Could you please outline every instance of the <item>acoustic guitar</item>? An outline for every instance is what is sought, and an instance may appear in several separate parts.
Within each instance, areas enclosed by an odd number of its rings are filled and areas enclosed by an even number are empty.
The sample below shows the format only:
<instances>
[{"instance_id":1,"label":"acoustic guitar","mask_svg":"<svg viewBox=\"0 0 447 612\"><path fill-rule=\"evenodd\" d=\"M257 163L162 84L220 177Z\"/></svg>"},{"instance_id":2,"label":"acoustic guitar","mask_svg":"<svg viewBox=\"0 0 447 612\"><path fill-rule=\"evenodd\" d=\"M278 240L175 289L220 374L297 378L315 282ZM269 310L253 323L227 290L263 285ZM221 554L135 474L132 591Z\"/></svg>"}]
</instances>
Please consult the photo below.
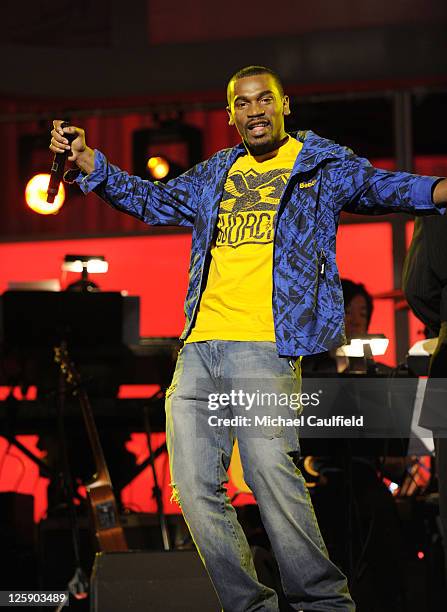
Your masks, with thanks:
<instances>
[{"instance_id":1,"label":"acoustic guitar","mask_svg":"<svg viewBox=\"0 0 447 612\"><path fill-rule=\"evenodd\" d=\"M55 354L55 360L59 365L61 372L72 389L73 395L77 396L79 400L85 425L88 435L92 451L95 467L95 474L89 482L85 483L97 546L100 552L126 551L128 548L124 532L120 522L118 510L108 470L101 445L88 396L81 383L81 378L69 356L66 348L64 344L54 348Z\"/></svg>"}]
</instances>

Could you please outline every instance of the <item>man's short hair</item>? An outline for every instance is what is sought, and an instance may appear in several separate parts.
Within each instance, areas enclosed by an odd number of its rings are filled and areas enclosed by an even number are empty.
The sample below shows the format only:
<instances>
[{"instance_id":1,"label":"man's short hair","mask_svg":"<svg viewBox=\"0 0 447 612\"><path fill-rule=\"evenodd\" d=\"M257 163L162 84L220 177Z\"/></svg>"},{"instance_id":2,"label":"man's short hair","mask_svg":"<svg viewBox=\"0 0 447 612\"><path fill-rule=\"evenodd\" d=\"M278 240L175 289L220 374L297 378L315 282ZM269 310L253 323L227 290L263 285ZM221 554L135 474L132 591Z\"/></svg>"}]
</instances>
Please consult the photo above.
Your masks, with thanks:
<instances>
[{"instance_id":1,"label":"man's short hair","mask_svg":"<svg viewBox=\"0 0 447 612\"><path fill-rule=\"evenodd\" d=\"M227 89L227 100L229 97L229 88L231 83L238 80L242 78L258 75L264 74L268 74L273 77L282 97L284 95L284 91L282 83L280 78L278 74L273 70L267 67L256 65L252 65L243 68L233 74L233 75L228 82Z\"/></svg>"}]
</instances>

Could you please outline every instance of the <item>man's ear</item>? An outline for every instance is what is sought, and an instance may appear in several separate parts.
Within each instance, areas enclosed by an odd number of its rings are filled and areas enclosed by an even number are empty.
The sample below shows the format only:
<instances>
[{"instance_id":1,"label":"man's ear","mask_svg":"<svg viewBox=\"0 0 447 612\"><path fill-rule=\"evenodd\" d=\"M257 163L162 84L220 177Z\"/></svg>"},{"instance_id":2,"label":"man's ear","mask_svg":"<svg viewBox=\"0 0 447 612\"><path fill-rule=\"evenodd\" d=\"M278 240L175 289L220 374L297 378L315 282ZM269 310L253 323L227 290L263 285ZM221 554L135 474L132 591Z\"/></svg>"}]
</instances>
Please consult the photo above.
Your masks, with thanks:
<instances>
[{"instance_id":1,"label":"man's ear","mask_svg":"<svg viewBox=\"0 0 447 612\"><path fill-rule=\"evenodd\" d=\"M290 107L290 101L288 96L286 94L283 98L283 113L286 117L287 116L291 114Z\"/></svg>"},{"instance_id":2,"label":"man's ear","mask_svg":"<svg viewBox=\"0 0 447 612\"><path fill-rule=\"evenodd\" d=\"M232 115L231 110L229 106L227 106L226 109L227 112L229 117L229 122L227 123L231 126L232 125L234 125L234 120Z\"/></svg>"}]
</instances>

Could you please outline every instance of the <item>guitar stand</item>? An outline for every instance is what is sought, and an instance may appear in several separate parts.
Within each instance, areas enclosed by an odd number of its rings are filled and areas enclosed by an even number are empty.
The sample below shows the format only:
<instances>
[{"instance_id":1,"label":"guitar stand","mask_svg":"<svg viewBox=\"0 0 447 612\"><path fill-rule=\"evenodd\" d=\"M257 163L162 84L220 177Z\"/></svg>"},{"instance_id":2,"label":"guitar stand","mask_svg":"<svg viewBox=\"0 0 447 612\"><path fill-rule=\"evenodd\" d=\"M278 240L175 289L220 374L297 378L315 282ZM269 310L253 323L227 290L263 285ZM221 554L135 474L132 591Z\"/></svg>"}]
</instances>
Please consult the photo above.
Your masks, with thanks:
<instances>
[{"instance_id":1,"label":"guitar stand","mask_svg":"<svg viewBox=\"0 0 447 612\"><path fill-rule=\"evenodd\" d=\"M77 599L85 599L88 595L88 589L89 581L82 567L80 555L80 536L79 527L76 509L74 502L74 488L70 470L64 420L64 414L67 392L67 388L65 378L62 370L59 374L59 379L57 399L57 425L62 454L62 471L60 475L61 479L62 487L68 510L73 549L75 564L75 570L73 576L68 583L67 590ZM61 343L61 347L65 347L65 343Z\"/></svg>"},{"instance_id":2,"label":"guitar stand","mask_svg":"<svg viewBox=\"0 0 447 612\"><path fill-rule=\"evenodd\" d=\"M155 466L155 458L151 442L151 432L149 414L149 404L145 404L143 409L144 427L146 433L149 455L147 460L150 464L154 482L152 490L153 497L155 498L160 526L164 551L168 551L172 550L163 503L161 491L160 487L159 487L157 474ZM150 401L157 399L161 399L165 394L161 391L160 391L150 398Z\"/></svg>"},{"instance_id":3,"label":"guitar stand","mask_svg":"<svg viewBox=\"0 0 447 612\"><path fill-rule=\"evenodd\" d=\"M6 400L7 406L7 417L6 424L7 430L1 434L7 440L10 445L14 446L19 450L38 467L40 472L52 482L57 483L62 489L61 478L61 473L55 470L18 440L15 433L15 429L16 407L8 405L8 402L14 402L21 403L12 394L16 385L10 386L10 394ZM46 395L46 399L48 400L57 396L58 391L55 389ZM73 496L80 502L85 501L76 490Z\"/></svg>"}]
</instances>

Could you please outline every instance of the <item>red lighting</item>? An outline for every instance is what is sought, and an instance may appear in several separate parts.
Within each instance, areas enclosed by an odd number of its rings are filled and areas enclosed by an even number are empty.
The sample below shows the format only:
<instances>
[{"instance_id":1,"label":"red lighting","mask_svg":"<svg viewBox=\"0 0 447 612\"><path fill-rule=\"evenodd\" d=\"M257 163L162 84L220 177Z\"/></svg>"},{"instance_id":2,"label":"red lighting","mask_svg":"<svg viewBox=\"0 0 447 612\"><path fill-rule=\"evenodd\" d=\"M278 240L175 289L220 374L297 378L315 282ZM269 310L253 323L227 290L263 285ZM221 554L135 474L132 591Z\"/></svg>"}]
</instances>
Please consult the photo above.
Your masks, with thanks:
<instances>
[{"instance_id":1,"label":"red lighting","mask_svg":"<svg viewBox=\"0 0 447 612\"><path fill-rule=\"evenodd\" d=\"M159 385L154 384L152 385L120 385L119 387L118 398L122 399L137 398L145 398L149 399L157 393L160 389Z\"/></svg>"},{"instance_id":2,"label":"red lighting","mask_svg":"<svg viewBox=\"0 0 447 612\"><path fill-rule=\"evenodd\" d=\"M424 552L422 551L418 551L417 555L418 559L422 560L425 556Z\"/></svg>"},{"instance_id":3,"label":"red lighting","mask_svg":"<svg viewBox=\"0 0 447 612\"><path fill-rule=\"evenodd\" d=\"M0 386L0 401L4 401L11 395L17 400L21 401L24 400L31 401L36 400L37 396L37 386L30 386L25 389L18 387L13 388L6 386Z\"/></svg>"}]
</instances>

